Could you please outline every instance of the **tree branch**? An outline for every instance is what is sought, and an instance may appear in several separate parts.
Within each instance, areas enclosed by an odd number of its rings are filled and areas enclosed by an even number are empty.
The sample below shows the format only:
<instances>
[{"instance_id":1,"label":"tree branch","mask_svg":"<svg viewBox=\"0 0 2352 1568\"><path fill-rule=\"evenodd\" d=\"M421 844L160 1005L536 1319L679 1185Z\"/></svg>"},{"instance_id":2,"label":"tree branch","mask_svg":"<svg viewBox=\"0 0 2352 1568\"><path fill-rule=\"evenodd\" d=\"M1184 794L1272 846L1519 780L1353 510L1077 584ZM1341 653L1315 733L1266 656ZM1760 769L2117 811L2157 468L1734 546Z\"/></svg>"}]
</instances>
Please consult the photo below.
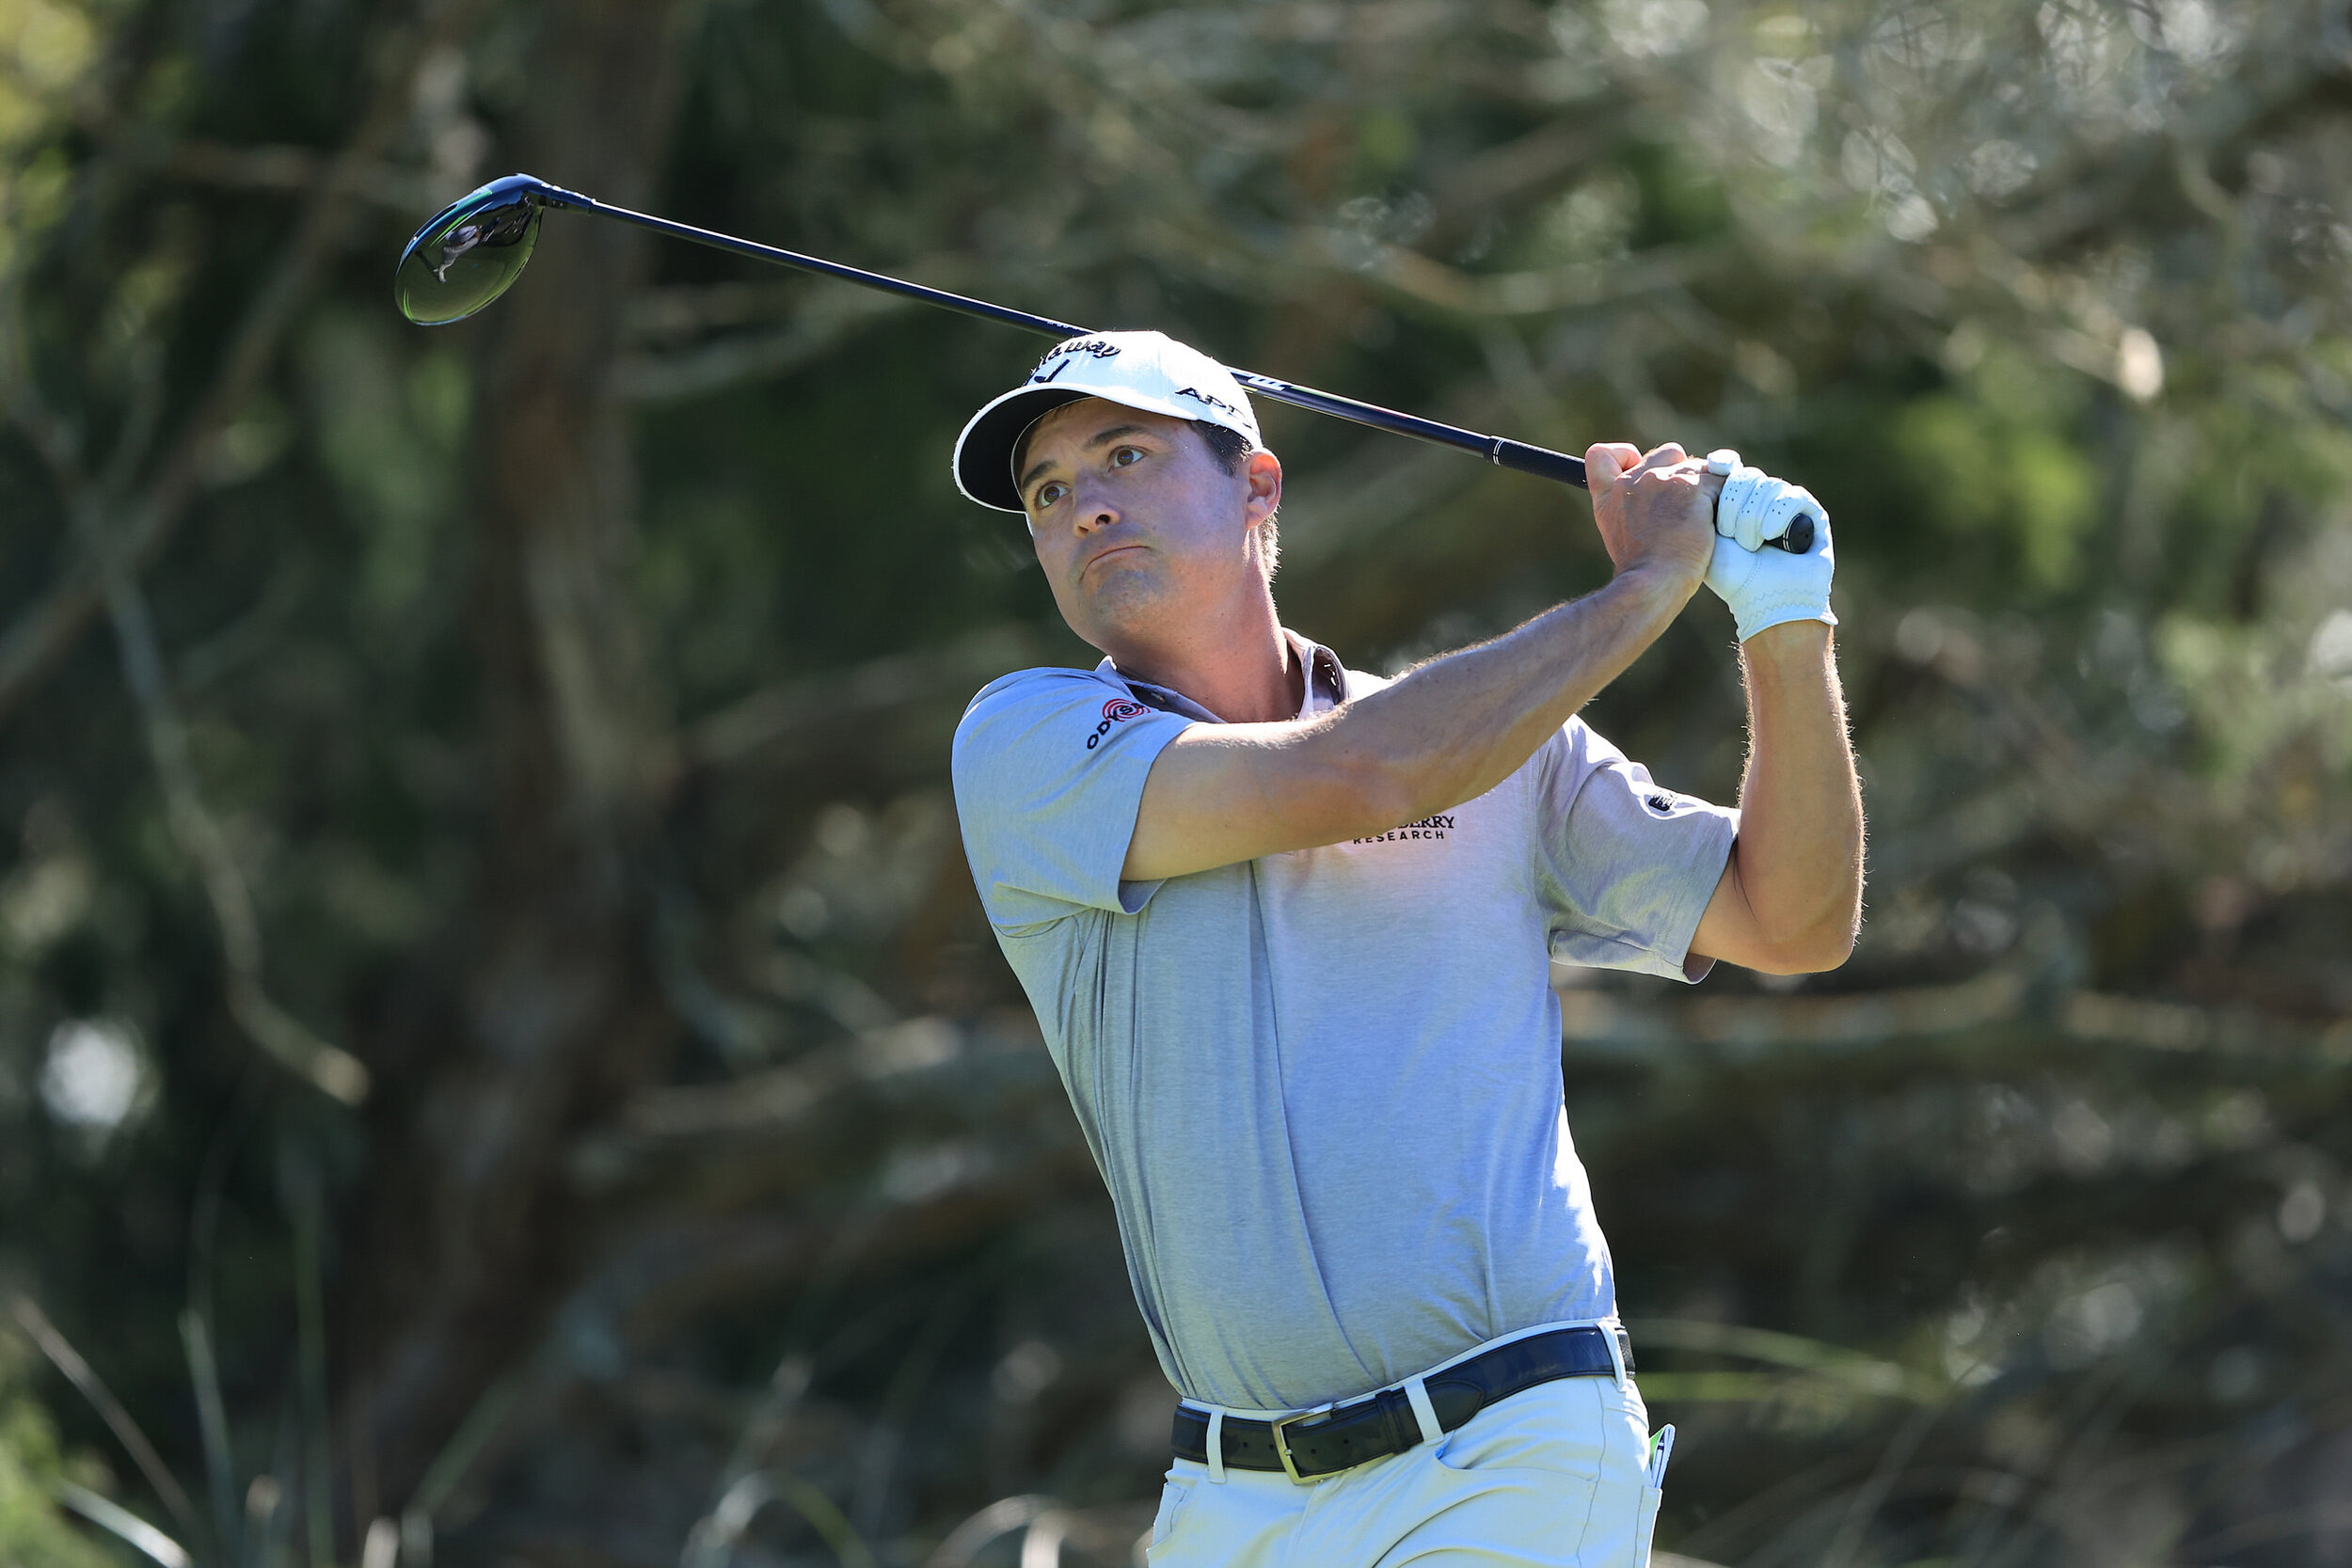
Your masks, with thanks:
<instances>
[{"instance_id":1,"label":"tree branch","mask_svg":"<svg viewBox=\"0 0 2352 1568\"><path fill-rule=\"evenodd\" d=\"M446 0L419 25L406 28L394 40L389 63L353 136L321 177L277 269L253 299L210 386L138 497L120 510L122 559L134 575L158 552L184 515L219 435L248 399L278 352L287 329L349 229L359 197L375 181L383 150L405 120L418 63L427 52L464 36L486 0ZM0 722L53 671L92 620L103 598L103 565L85 546L60 581L0 637Z\"/></svg>"}]
</instances>

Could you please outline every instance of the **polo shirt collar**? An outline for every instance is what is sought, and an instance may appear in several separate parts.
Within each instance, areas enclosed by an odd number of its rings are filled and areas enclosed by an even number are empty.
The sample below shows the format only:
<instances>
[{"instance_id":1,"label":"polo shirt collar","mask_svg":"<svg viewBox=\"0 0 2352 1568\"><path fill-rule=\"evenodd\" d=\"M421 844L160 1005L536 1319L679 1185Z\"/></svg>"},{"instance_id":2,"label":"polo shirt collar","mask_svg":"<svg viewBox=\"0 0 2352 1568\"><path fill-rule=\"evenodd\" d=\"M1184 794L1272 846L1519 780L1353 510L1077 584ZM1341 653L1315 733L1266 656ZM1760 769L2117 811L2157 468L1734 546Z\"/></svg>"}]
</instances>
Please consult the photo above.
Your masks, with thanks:
<instances>
[{"instance_id":1,"label":"polo shirt collar","mask_svg":"<svg viewBox=\"0 0 2352 1568\"><path fill-rule=\"evenodd\" d=\"M1322 711L1346 700L1345 673L1336 653L1284 627L1282 633L1294 656L1302 662L1310 673L1309 713ZM1224 722L1219 717L1178 690L1125 676L1107 656L1095 668L1099 678L1124 686L1136 699L1155 708L1208 722Z\"/></svg>"}]
</instances>

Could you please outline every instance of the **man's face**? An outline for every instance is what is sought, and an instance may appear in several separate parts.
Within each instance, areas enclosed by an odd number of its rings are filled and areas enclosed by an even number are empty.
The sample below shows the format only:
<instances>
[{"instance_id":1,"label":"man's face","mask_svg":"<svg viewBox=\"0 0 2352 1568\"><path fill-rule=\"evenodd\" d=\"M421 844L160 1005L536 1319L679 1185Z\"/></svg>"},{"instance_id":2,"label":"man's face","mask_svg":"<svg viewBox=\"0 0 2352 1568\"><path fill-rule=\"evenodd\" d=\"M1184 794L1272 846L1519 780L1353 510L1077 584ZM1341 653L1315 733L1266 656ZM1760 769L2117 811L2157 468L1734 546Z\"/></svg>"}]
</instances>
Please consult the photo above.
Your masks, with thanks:
<instances>
[{"instance_id":1,"label":"man's face","mask_svg":"<svg viewBox=\"0 0 2352 1568\"><path fill-rule=\"evenodd\" d=\"M1248 546L1249 526L1269 508L1265 491L1279 499L1279 466L1258 453L1235 474L1226 473L1199 433L1186 421L1089 398L1057 408L1040 421L1022 454L1017 479L1036 551L1066 622L1084 640L1113 654L1248 584L1263 588L1263 575Z\"/></svg>"}]
</instances>

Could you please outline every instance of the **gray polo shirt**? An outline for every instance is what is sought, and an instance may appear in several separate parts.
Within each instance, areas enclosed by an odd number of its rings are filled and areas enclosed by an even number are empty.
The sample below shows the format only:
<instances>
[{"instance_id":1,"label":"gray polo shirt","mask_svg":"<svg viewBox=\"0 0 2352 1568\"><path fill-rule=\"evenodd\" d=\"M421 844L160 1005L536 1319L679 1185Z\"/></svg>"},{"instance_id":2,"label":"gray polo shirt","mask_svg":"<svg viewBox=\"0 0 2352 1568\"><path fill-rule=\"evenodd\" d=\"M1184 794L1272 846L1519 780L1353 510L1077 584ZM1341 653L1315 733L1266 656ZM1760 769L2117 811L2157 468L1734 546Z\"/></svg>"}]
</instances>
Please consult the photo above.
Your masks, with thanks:
<instances>
[{"instance_id":1,"label":"gray polo shirt","mask_svg":"<svg viewBox=\"0 0 2352 1568\"><path fill-rule=\"evenodd\" d=\"M1683 978L1688 947L1736 833L1736 814L1665 790L1581 721L1572 721L1494 790L1427 818L1364 838L1150 883L1120 879L1145 781L1158 752L1189 724L1217 720L1176 692L1124 680L1107 659L1097 670L1039 669L1002 677L977 695L955 735L952 774L967 854L989 921L1029 998L1114 1201L1135 1292L1168 1377L1189 1399L1243 1409L1299 1409L1392 1384L1487 1338L1540 1323L1607 1316L1615 1309L1610 1260L1563 1110L1560 1010L1549 978L1551 958ZM1309 662L1311 712L1378 689L1379 678L1343 670L1330 652L1286 633Z\"/></svg>"}]
</instances>

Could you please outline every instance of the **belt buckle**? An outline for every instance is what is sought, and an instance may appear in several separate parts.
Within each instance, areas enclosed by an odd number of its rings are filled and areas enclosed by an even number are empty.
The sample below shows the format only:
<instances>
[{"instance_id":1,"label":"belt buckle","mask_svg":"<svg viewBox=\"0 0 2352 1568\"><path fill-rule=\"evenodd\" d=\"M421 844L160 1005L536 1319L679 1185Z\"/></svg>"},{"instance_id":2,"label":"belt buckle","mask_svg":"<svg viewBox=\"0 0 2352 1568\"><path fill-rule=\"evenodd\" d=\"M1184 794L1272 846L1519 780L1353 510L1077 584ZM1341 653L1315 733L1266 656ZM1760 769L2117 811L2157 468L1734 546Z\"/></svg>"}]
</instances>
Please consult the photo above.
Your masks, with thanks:
<instances>
[{"instance_id":1,"label":"belt buckle","mask_svg":"<svg viewBox=\"0 0 2352 1568\"><path fill-rule=\"evenodd\" d=\"M1343 1472L1335 1471L1313 1475L1302 1475L1297 1468L1286 1439L1285 1431L1287 1427L1330 1414L1336 1407L1337 1402L1328 1402L1319 1406L1270 1421L1271 1438L1283 1471L1293 1483L1302 1485L1313 1484L1327 1480Z\"/></svg>"}]
</instances>

